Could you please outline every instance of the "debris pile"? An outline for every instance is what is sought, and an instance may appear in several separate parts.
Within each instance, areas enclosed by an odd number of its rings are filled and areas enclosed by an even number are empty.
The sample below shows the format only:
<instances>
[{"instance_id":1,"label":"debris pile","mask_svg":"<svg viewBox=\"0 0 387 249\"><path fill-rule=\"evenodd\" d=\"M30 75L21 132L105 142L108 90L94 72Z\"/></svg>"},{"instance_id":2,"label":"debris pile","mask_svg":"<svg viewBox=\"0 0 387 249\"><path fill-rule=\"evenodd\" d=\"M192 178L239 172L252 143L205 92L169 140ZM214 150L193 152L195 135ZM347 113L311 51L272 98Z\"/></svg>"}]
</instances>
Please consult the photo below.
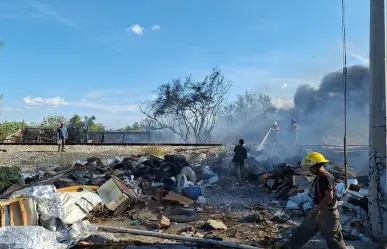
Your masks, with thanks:
<instances>
[{"instance_id":1,"label":"debris pile","mask_svg":"<svg viewBox=\"0 0 387 249\"><path fill-rule=\"evenodd\" d=\"M88 221L98 222L111 217L117 217L125 213L137 220L147 221L152 220L153 212L149 212L149 216L141 217L144 213L144 208L154 211L156 207L168 203L170 207L182 206L189 207L195 203L202 204L206 201L203 195L206 188L218 181L217 175L207 167L197 167L193 171L184 155L165 155L164 158L153 156L146 157L142 156L104 160L97 158L90 158L85 161L78 161L70 168L57 167L52 169L41 169L34 175L29 174L25 179L28 183L21 181L22 176L19 168L0 168L0 178L2 186L0 208L1 214L0 233L13 233L13 229L22 230L30 229L27 225L32 226L41 226L50 231L58 232L57 241L62 245L70 246L80 239L80 235L74 236L74 234L90 234L92 229ZM183 212L177 208L166 210L165 214L160 210L153 220L158 220L158 230L166 229L171 226L171 222L181 222L197 218L196 212ZM30 241L21 239L18 243L33 243ZM40 236L46 234L45 230L39 230ZM77 233L73 233L71 229L79 229ZM10 238L9 243L17 243ZM54 246L54 242L51 248L63 248Z\"/></svg>"},{"instance_id":2,"label":"debris pile","mask_svg":"<svg viewBox=\"0 0 387 249\"><path fill-rule=\"evenodd\" d=\"M245 175L246 185L233 189L234 167L232 160L232 146L226 146L221 153L210 157L203 152L190 157L178 154L168 154L161 157L140 155L123 158L117 157L107 160L95 157L77 161L70 167L43 167L32 173L22 174L18 168L0 169L0 245L16 245L21 248L69 248L80 243L93 243L93 239L101 236L102 230L110 230L99 224L119 222L126 222L129 227L144 227L149 231L141 231L123 228L109 229L138 235L155 232L161 237L175 233L191 238L219 241L225 237L254 246L265 246L272 245L290 234L296 218L311 209L313 205L311 189L314 178L307 169L295 165L298 157L286 160L295 164L279 163L285 159L276 154L272 154L250 148L245 164ZM360 177L351 179L348 189L344 187L342 169L336 165L327 168L337 178L336 193L340 199L339 208L345 237L353 239L369 237L369 225L367 217L368 187ZM228 200L214 200L222 191L228 194L223 196ZM119 241L121 239L110 234L110 241ZM261 197L249 199L249 195L262 195ZM264 195L265 190L274 194ZM245 192L249 185L254 187ZM38 238L50 237L44 241Z\"/></svg>"},{"instance_id":3,"label":"debris pile","mask_svg":"<svg viewBox=\"0 0 387 249\"><path fill-rule=\"evenodd\" d=\"M349 174L348 189L345 188L343 170L341 166L334 165L330 165L325 168L336 177L336 195L338 198L338 208L341 214L340 218L345 238L349 239L353 239L370 236L370 224L367 216L368 208L368 188L367 184L359 184L356 174L349 168ZM273 165L274 170L260 175L259 180L262 186L265 186L268 191L275 193L276 197L280 199L287 200L285 207L289 210L300 210L304 212L310 211L313 207L313 187L314 176L310 173L308 168L304 168L300 166L292 166L285 163Z\"/></svg>"}]
</instances>

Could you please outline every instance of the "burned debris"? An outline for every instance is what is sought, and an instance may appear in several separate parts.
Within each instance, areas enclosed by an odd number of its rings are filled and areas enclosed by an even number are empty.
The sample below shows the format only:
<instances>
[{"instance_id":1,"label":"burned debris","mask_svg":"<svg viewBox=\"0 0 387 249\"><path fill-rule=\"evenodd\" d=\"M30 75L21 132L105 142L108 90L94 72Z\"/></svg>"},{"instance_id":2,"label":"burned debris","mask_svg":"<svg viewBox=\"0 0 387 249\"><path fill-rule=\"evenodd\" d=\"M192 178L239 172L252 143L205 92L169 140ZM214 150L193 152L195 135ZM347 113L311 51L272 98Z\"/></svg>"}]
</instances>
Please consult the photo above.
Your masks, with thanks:
<instances>
[{"instance_id":1,"label":"burned debris","mask_svg":"<svg viewBox=\"0 0 387 249\"><path fill-rule=\"evenodd\" d=\"M232 145L219 148L218 154L210 154L203 152L186 154L142 155L126 157L104 158L92 157L76 161L69 167L42 167L27 174L16 168L0 168L0 179L2 186L0 194L0 239L0 243L9 245L13 244L25 248L33 248L26 245L44 246L52 248L69 248L83 243L92 244L100 241L95 238L110 237L109 242L129 240L122 234L153 235L156 231L163 238L177 234L175 239L188 238L221 243L236 242L246 244L251 248L271 246L289 236L302 217L312 208L311 189L313 178L307 169L301 167L296 163L289 164L284 162L294 162L302 156L289 159L247 146L248 154L245 164L244 185L236 187L236 178L232 161ZM344 237L348 239L360 239L366 241L370 237L367 207L368 186L362 178L353 173L348 188L343 185L342 168L332 164L328 169L337 178L336 193L340 199L339 206ZM53 237L43 242L25 234L34 234L38 237Z\"/></svg>"}]
</instances>

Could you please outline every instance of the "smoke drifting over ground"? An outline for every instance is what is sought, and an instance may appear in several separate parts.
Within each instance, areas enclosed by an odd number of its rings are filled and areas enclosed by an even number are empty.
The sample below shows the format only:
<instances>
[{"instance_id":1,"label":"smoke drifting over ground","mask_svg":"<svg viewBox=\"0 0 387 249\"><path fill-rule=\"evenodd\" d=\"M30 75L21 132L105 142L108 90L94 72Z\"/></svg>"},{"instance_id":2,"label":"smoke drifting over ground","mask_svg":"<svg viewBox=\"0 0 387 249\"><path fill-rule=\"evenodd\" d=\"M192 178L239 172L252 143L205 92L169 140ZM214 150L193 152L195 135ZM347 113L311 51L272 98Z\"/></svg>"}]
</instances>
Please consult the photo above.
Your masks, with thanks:
<instances>
[{"instance_id":1,"label":"smoke drifting over ground","mask_svg":"<svg viewBox=\"0 0 387 249\"><path fill-rule=\"evenodd\" d=\"M294 96L294 101L295 107L289 111L288 115L284 115L285 120L291 116L295 117L300 123L299 143L310 144L320 144L324 143L335 144L342 144L344 132L344 83L342 71L338 71L327 74L322 80L317 90L309 85L303 85L298 88ZM361 66L352 66L348 68L347 75L347 138L348 144L368 144L369 102L369 72L368 68Z\"/></svg>"},{"instance_id":2,"label":"smoke drifting over ground","mask_svg":"<svg viewBox=\"0 0 387 249\"><path fill-rule=\"evenodd\" d=\"M294 144L295 137L286 135L291 124L291 119L295 118L298 122L300 129L297 140L297 144L302 145L312 145L331 144L338 145L343 144L344 128L344 83L342 70L326 74L317 88L307 85L303 85L299 86L294 95L294 107L290 109L280 109L276 114L262 115L262 106L258 105L253 109L251 104L242 104L243 108L239 108L236 114L233 114L233 123L228 122L227 118L219 118L213 136L217 142L237 142L239 138L244 138L247 143L259 143L263 138L267 132L273 121L277 121L280 128L280 134L279 139L285 145ZM347 144L368 144L369 95L369 72L368 68L361 66L352 66L348 68L347 77Z\"/></svg>"}]
</instances>

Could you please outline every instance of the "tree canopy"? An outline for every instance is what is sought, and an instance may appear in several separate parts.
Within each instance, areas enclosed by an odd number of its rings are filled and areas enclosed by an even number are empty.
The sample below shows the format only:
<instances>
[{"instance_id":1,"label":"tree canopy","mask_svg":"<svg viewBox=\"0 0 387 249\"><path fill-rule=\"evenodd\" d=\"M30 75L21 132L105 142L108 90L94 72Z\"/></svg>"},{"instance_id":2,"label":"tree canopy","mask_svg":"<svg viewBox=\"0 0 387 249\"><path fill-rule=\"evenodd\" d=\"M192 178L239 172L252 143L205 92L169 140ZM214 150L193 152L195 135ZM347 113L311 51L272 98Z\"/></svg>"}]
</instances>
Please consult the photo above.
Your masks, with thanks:
<instances>
[{"instance_id":1,"label":"tree canopy","mask_svg":"<svg viewBox=\"0 0 387 249\"><path fill-rule=\"evenodd\" d=\"M226 80L220 69L213 69L213 71L201 81L194 81L190 75L183 80L180 78L174 79L167 83L160 86L157 90L157 99L140 104L140 109L147 119L147 125L151 125L153 129L167 129L178 135L184 142L190 142L193 140L197 143L205 143L211 141L211 133L216 125L216 119L226 100L226 96L230 88L232 83Z\"/></svg>"}]
</instances>

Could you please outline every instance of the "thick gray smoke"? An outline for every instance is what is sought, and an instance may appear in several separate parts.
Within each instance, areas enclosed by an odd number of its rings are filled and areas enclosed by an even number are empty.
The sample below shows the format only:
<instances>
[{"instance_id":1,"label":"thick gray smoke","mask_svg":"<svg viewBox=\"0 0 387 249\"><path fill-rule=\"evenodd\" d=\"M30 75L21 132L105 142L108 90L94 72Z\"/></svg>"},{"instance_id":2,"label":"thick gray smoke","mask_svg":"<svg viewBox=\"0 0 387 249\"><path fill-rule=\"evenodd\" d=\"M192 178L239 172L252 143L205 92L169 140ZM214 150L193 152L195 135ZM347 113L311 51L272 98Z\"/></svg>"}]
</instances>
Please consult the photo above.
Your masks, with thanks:
<instances>
[{"instance_id":1,"label":"thick gray smoke","mask_svg":"<svg viewBox=\"0 0 387 249\"><path fill-rule=\"evenodd\" d=\"M287 112L282 112L284 121L289 120L292 116L297 119L300 125L299 143L310 144L343 144L344 126L344 83L342 71L338 71L327 74L322 80L317 90L309 85L303 85L298 88L294 96L294 101L295 107L291 110ZM368 144L369 97L369 72L368 68L361 66L350 66L347 72L347 138L348 144Z\"/></svg>"}]
</instances>

